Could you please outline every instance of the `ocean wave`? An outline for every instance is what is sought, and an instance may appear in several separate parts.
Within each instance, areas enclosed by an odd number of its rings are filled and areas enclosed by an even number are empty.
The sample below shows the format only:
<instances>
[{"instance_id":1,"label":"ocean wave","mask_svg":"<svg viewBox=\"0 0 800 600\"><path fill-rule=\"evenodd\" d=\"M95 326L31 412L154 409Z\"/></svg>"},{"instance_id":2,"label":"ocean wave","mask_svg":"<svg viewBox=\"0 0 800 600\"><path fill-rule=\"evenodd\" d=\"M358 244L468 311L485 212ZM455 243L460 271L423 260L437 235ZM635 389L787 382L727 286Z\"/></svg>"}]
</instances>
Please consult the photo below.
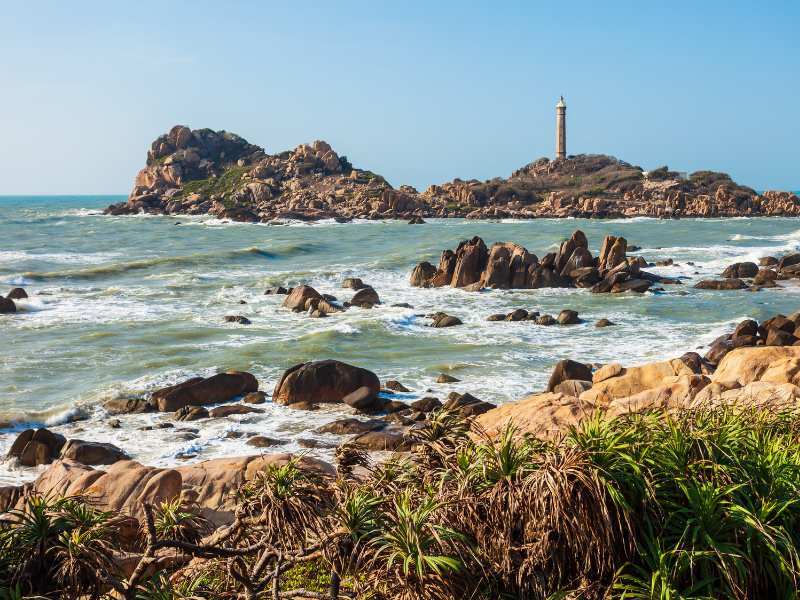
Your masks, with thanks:
<instances>
[{"instance_id":1,"label":"ocean wave","mask_svg":"<svg viewBox=\"0 0 800 600\"><path fill-rule=\"evenodd\" d=\"M282 254L287 250L274 252L252 247L242 249L219 252L210 252L179 256L164 256L100 265L88 268L37 272L33 271L25 272L19 275L25 280L32 281L67 278L72 279L93 279L117 275L136 270L142 270L165 265L178 266L184 266L201 265L239 257L253 255L272 258ZM290 246L288 252L298 251Z\"/></svg>"},{"instance_id":2,"label":"ocean wave","mask_svg":"<svg viewBox=\"0 0 800 600\"><path fill-rule=\"evenodd\" d=\"M70 252L52 253L38 253L26 251L5 250L0 252L0 263L10 263L33 260L70 264L99 264L122 255L120 252L101 252L79 253Z\"/></svg>"}]
</instances>

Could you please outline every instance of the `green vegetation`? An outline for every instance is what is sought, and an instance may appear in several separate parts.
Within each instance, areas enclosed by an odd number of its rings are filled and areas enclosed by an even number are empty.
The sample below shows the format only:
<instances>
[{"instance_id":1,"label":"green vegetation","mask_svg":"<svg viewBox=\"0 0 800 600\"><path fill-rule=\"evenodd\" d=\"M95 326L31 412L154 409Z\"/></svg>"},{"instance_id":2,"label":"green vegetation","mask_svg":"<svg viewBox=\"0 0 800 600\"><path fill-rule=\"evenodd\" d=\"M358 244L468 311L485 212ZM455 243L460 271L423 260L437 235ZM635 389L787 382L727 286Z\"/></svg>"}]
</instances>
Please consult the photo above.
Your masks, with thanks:
<instances>
[{"instance_id":1,"label":"green vegetation","mask_svg":"<svg viewBox=\"0 0 800 600\"><path fill-rule=\"evenodd\" d=\"M337 451L338 478L303 469L297 459L262 471L238 491L239 505L233 525L201 537L192 534L206 525L178 501L146 508L145 535L135 537L136 550L148 558L161 548L175 554L169 571L125 577L115 572L111 553L120 549L120 517L94 510L85 500L30 498L24 510L12 514L0 533L0 599L36 594L49 598L76 597L99 598L113 589L126 599L209 598L355 598L410 600L468 598L707 599L796 598L800 568L800 415L791 413L744 413L726 409L709 409L672 416L657 412L605 420L597 416L553 442L520 435L511 425L494 437L474 433L454 414L440 411L417 435L417 446L409 456L369 466L365 452L346 445Z\"/></svg>"},{"instance_id":2,"label":"green vegetation","mask_svg":"<svg viewBox=\"0 0 800 600\"><path fill-rule=\"evenodd\" d=\"M186 181L179 195L185 197L196 192L203 197L208 198L213 194L227 196L235 191L240 185L244 175L248 172L248 167L230 166L219 176L200 180Z\"/></svg>"}]
</instances>

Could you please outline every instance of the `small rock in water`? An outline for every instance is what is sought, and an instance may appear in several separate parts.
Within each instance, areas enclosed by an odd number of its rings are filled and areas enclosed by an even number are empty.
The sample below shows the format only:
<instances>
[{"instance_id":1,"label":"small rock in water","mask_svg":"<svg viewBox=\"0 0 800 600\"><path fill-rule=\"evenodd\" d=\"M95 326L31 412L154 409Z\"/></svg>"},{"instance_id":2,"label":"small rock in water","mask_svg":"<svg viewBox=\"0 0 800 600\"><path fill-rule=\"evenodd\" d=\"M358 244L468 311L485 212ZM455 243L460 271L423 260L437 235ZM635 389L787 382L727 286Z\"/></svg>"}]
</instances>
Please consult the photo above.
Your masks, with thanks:
<instances>
[{"instance_id":1,"label":"small rock in water","mask_svg":"<svg viewBox=\"0 0 800 600\"><path fill-rule=\"evenodd\" d=\"M247 318L241 315L228 315L223 318L225 322L242 324L243 325L250 325L251 321Z\"/></svg>"},{"instance_id":2,"label":"small rock in water","mask_svg":"<svg viewBox=\"0 0 800 600\"><path fill-rule=\"evenodd\" d=\"M264 436L254 436L249 439L246 443L248 445L260 448L282 445L286 443L285 441L275 439Z\"/></svg>"},{"instance_id":3,"label":"small rock in water","mask_svg":"<svg viewBox=\"0 0 800 600\"><path fill-rule=\"evenodd\" d=\"M266 402L267 393L261 391L257 391L246 394L242 399L243 402L249 404L262 404Z\"/></svg>"},{"instance_id":4,"label":"small rock in water","mask_svg":"<svg viewBox=\"0 0 800 600\"><path fill-rule=\"evenodd\" d=\"M384 388L393 391L401 392L406 393L411 391L403 385L397 380L387 380L384 385Z\"/></svg>"},{"instance_id":5,"label":"small rock in water","mask_svg":"<svg viewBox=\"0 0 800 600\"><path fill-rule=\"evenodd\" d=\"M445 373L440 373L436 379L436 383L442 384L459 382L460 380L457 378Z\"/></svg>"},{"instance_id":6,"label":"small rock in water","mask_svg":"<svg viewBox=\"0 0 800 600\"><path fill-rule=\"evenodd\" d=\"M616 324L606 318L601 318L595 323L595 327L600 328L602 328L615 325Z\"/></svg>"},{"instance_id":7,"label":"small rock in water","mask_svg":"<svg viewBox=\"0 0 800 600\"><path fill-rule=\"evenodd\" d=\"M22 299L26 299L29 297L27 293L24 289L20 287L16 287L11 290L6 296L7 299L13 300Z\"/></svg>"}]
</instances>

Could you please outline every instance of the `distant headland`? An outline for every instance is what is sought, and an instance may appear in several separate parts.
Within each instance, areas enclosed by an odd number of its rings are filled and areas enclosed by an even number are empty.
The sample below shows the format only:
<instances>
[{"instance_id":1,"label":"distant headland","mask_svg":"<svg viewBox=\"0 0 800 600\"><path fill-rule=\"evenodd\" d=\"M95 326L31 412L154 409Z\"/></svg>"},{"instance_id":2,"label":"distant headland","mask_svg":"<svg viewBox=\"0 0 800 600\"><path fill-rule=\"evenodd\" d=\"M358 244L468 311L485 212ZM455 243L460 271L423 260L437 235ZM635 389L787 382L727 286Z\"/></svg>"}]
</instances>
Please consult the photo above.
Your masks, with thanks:
<instances>
[{"instance_id":1,"label":"distant headland","mask_svg":"<svg viewBox=\"0 0 800 600\"><path fill-rule=\"evenodd\" d=\"M735 182L725 173L702 171L687 174L671 171L666 166L649 171L610 156L582 154L572 156L566 155L566 105L562 97L556 108L556 159L541 158L513 172L510 177L483 181L458 179L420 191L406 184L394 189L381 175L355 167L323 140L275 154L267 154L265 150L230 132L176 126L153 142L148 152L146 165L138 174L128 201L107 207L107 214L206 214L238 221L265 222L281 219L412 219L414 223L428 217L505 218L549 218L572 217L595 218L656 217L663 218L761 216L800 216L800 198L792 192L768 191L761 193Z\"/></svg>"}]
</instances>

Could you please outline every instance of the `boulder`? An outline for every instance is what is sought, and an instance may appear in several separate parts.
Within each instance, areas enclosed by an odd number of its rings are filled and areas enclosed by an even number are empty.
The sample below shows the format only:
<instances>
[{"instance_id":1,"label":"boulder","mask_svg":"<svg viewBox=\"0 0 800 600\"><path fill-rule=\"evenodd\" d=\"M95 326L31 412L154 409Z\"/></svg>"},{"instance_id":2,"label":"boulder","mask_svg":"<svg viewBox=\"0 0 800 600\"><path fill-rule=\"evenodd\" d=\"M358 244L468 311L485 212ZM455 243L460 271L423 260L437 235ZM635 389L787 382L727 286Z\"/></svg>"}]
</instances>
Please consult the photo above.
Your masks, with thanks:
<instances>
[{"instance_id":1,"label":"boulder","mask_svg":"<svg viewBox=\"0 0 800 600\"><path fill-rule=\"evenodd\" d=\"M20 433L12 444L7 454L8 458L17 458L23 466L31 467L52 462L59 456L66 442L66 438L47 429L41 428L36 430L28 429Z\"/></svg>"},{"instance_id":2,"label":"boulder","mask_svg":"<svg viewBox=\"0 0 800 600\"><path fill-rule=\"evenodd\" d=\"M452 376L445 373L440 373L437 377L435 381L440 384L452 383L459 382L460 380Z\"/></svg>"},{"instance_id":3,"label":"boulder","mask_svg":"<svg viewBox=\"0 0 800 600\"><path fill-rule=\"evenodd\" d=\"M210 418L222 418L234 415L238 415L254 413L263 413L264 411L255 407L242 404L233 404L229 405L225 405L212 408L208 412Z\"/></svg>"},{"instance_id":4,"label":"boulder","mask_svg":"<svg viewBox=\"0 0 800 600\"><path fill-rule=\"evenodd\" d=\"M129 458L125 452L113 444L86 441L77 439L70 439L64 446L61 452L61 459L70 460L86 465L109 465L121 460L126 460Z\"/></svg>"},{"instance_id":5,"label":"boulder","mask_svg":"<svg viewBox=\"0 0 800 600\"><path fill-rule=\"evenodd\" d=\"M398 381L396 380L387 380L384 384L384 388L388 390L404 393L410 392L411 391Z\"/></svg>"},{"instance_id":6,"label":"boulder","mask_svg":"<svg viewBox=\"0 0 800 600\"><path fill-rule=\"evenodd\" d=\"M306 285L299 285L292 289L283 302L283 306L295 311L302 311L307 310L306 305L309 300L312 299L322 300L323 298L313 287Z\"/></svg>"},{"instance_id":7,"label":"boulder","mask_svg":"<svg viewBox=\"0 0 800 600\"><path fill-rule=\"evenodd\" d=\"M584 402L577 398L560 393L547 392L528 396L516 402L507 402L477 417L475 423L478 428L493 437L504 431L509 422L513 422L518 435L522 436L527 434L546 439L558 438L570 427L578 425L583 418L593 414L594 408L591 404Z\"/></svg>"},{"instance_id":8,"label":"boulder","mask_svg":"<svg viewBox=\"0 0 800 600\"><path fill-rule=\"evenodd\" d=\"M607 406L612 400L634 395L648 389L663 385L670 382L666 379L684 375L694 375L694 372L679 359L646 364L641 366L624 368L618 375L594 382L593 387L580 395L580 399L601 407Z\"/></svg>"},{"instance_id":9,"label":"boulder","mask_svg":"<svg viewBox=\"0 0 800 600\"><path fill-rule=\"evenodd\" d=\"M380 390L380 382L375 374L365 369L334 360L325 360L298 364L286 370L277 385L273 394L273 401L280 404L294 404L303 402L314 403L335 403L342 402L345 396L365 386L376 396Z\"/></svg>"},{"instance_id":10,"label":"boulder","mask_svg":"<svg viewBox=\"0 0 800 600\"><path fill-rule=\"evenodd\" d=\"M789 333L781 329L769 329L767 333L766 342L766 346L790 346L797 342L798 338L791 333Z\"/></svg>"},{"instance_id":11,"label":"boulder","mask_svg":"<svg viewBox=\"0 0 800 600\"><path fill-rule=\"evenodd\" d=\"M357 290L367 287L360 278L345 278L340 286L343 288Z\"/></svg>"},{"instance_id":12,"label":"boulder","mask_svg":"<svg viewBox=\"0 0 800 600\"><path fill-rule=\"evenodd\" d=\"M224 321L230 323L235 323L243 325L249 325L253 323L246 317L242 315L227 315L224 317Z\"/></svg>"},{"instance_id":13,"label":"boulder","mask_svg":"<svg viewBox=\"0 0 800 600\"><path fill-rule=\"evenodd\" d=\"M570 325L582 323L577 311L565 309L560 312L557 318L558 323L562 325Z\"/></svg>"},{"instance_id":14,"label":"boulder","mask_svg":"<svg viewBox=\"0 0 800 600\"><path fill-rule=\"evenodd\" d=\"M608 406L606 416L613 417L625 414L657 409L666 410L682 409L686 408L700 391L711 382L706 376L696 374L690 375L685 374L678 376L665 378L660 385L642 391L633 395L612 400Z\"/></svg>"},{"instance_id":15,"label":"boulder","mask_svg":"<svg viewBox=\"0 0 800 600\"><path fill-rule=\"evenodd\" d=\"M253 405L263 404L266 402L267 394L262 391L255 391L247 394L243 396L242 401L247 404L255 404Z\"/></svg>"},{"instance_id":16,"label":"boulder","mask_svg":"<svg viewBox=\"0 0 800 600\"><path fill-rule=\"evenodd\" d=\"M103 406L109 415L152 412L157 409L148 399L138 397L132 398L117 398L106 401Z\"/></svg>"},{"instance_id":17,"label":"boulder","mask_svg":"<svg viewBox=\"0 0 800 600\"><path fill-rule=\"evenodd\" d=\"M787 372L782 380L778 374L785 366L790 364L788 359L800 359L800 347L794 346L760 346L740 348L731 351L722 359L712 377L713 382L736 382L743 386L754 381L759 381L768 370L775 365L770 377L772 382L780 383L793 382L791 373Z\"/></svg>"},{"instance_id":18,"label":"boulder","mask_svg":"<svg viewBox=\"0 0 800 600\"><path fill-rule=\"evenodd\" d=\"M557 321L549 314L545 314L536 318L535 323L538 325L546 326L550 326L555 325Z\"/></svg>"},{"instance_id":19,"label":"boulder","mask_svg":"<svg viewBox=\"0 0 800 600\"><path fill-rule=\"evenodd\" d=\"M495 405L480 400L474 396L468 393L460 394L456 392L451 392L448 397L448 401L442 406L446 410L458 411L463 417L470 417L482 414L487 411L493 409Z\"/></svg>"},{"instance_id":20,"label":"boulder","mask_svg":"<svg viewBox=\"0 0 800 600\"><path fill-rule=\"evenodd\" d=\"M617 325L614 323L606 318L602 318L595 322L595 327L600 328L602 328Z\"/></svg>"},{"instance_id":21,"label":"boulder","mask_svg":"<svg viewBox=\"0 0 800 600\"><path fill-rule=\"evenodd\" d=\"M516 309L507 315L506 315L504 320L513 322L522 321L528 317L528 311L520 308L521 309Z\"/></svg>"},{"instance_id":22,"label":"boulder","mask_svg":"<svg viewBox=\"0 0 800 600\"><path fill-rule=\"evenodd\" d=\"M26 299L29 297L27 293L23 288L19 287L14 287L6 296L6 298L11 300Z\"/></svg>"},{"instance_id":23,"label":"boulder","mask_svg":"<svg viewBox=\"0 0 800 600\"><path fill-rule=\"evenodd\" d=\"M595 384L620 375L624 373L625 369L620 363L608 363L597 369L592 376L592 382Z\"/></svg>"},{"instance_id":24,"label":"boulder","mask_svg":"<svg viewBox=\"0 0 800 600\"><path fill-rule=\"evenodd\" d=\"M753 282L756 285L768 285L774 283L778 278L778 273L771 269L765 268L761 268L754 277Z\"/></svg>"},{"instance_id":25,"label":"boulder","mask_svg":"<svg viewBox=\"0 0 800 600\"><path fill-rule=\"evenodd\" d=\"M157 390L151 395L151 402L155 404L160 412L171 412L187 406L199 406L227 402L235 398L258 390L258 383L255 377L250 373L235 371L231 371L206 378L199 377L190 379L182 383Z\"/></svg>"},{"instance_id":26,"label":"boulder","mask_svg":"<svg viewBox=\"0 0 800 600\"><path fill-rule=\"evenodd\" d=\"M205 407L199 406L185 406L176 411L173 416L178 421L193 421L208 418L210 418L210 413Z\"/></svg>"},{"instance_id":27,"label":"boulder","mask_svg":"<svg viewBox=\"0 0 800 600\"><path fill-rule=\"evenodd\" d=\"M425 397L411 403L410 406L414 411L418 411L424 413L429 413L438 410L442 407L442 403L437 398L431 397Z\"/></svg>"},{"instance_id":28,"label":"boulder","mask_svg":"<svg viewBox=\"0 0 800 600\"><path fill-rule=\"evenodd\" d=\"M16 313L17 309L16 305L13 300L0 296L0 314L7 314Z\"/></svg>"},{"instance_id":29,"label":"boulder","mask_svg":"<svg viewBox=\"0 0 800 600\"><path fill-rule=\"evenodd\" d=\"M264 436L254 436L247 440L246 444L253 447L260 448L276 446L285 444L286 441L276 439Z\"/></svg>"},{"instance_id":30,"label":"boulder","mask_svg":"<svg viewBox=\"0 0 800 600\"><path fill-rule=\"evenodd\" d=\"M628 279L624 281L615 283L611 287L610 293L623 293L628 292L643 293L651 287L652 282L646 279L634 278L632 279Z\"/></svg>"},{"instance_id":31,"label":"boulder","mask_svg":"<svg viewBox=\"0 0 800 600\"><path fill-rule=\"evenodd\" d=\"M733 339L743 336L756 336L759 334L759 330L758 323L754 320L750 319L746 319L739 323L736 327L733 333Z\"/></svg>"},{"instance_id":32,"label":"boulder","mask_svg":"<svg viewBox=\"0 0 800 600\"><path fill-rule=\"evenodd\" d=\"M411 274L409 282L412 287L429 287L433 279L437 274L437 269L430 263L424 260L415 267Z\"/></svg>"},{"instance_id":33,"label":"boulder","mask_svg":"<svg viewBox=\"0 0 800 600\"><path fill-rule=\"evenodd\" d=\"M451 282L451 287L464 287L481 281L482 275L488 260L488 251L482 239L476 236L470 240L462 241L458 246L455 253L455 265Z\"/></svg>"},{"instance_id":34,"label":"boulder","mask_svg":"<svg viewBox=\"0 0 800 600\"><path fill-rule=\"evenodd\" d=\"M730 278L732 279L712 280L704 280L699 282L694 286L696 289L715 290L733 290L744 289L748 287L746 283L740 279L736 278Z\"/></svg>"},{"instance_id":35,"label":"boulder","mask_svg":"<svg viewBox=\"0 0 800 600\"><path fill-rule=\"evenodd\" d=\"M370 431L359 435L352 439L349 443L369 451L406 451L410 450L412 445L410 440L406 438L402 431L387 429L376 431Z\"/></svg>"},{"instance_id":36,"label":"boulder","mask_svg":"<svg viewBox=\"0 0 800 600\"><path fill-rule=\"evenodd\" d=\"M722 272L721 276L728 279L735 278L751 278L756 276L760 268L753 262L738 262L740 263L735 263L729 266Z\"/></svg>"},{"instance_id":37,"label":"boulder","mask_svg":"<svg viewBox=\"0 0 800 600\"><path fill-rule=\"evenodd\" d=\"M349 393L341 399L344 403L358 410L375 410L381 407L377 394L371 387L364 385Z\"/></svg>"},{"instance_id":38,"label":"boulder","mask_svg":"<svg viewBox=\"0 0 800 600\"><path fill-rule=\"evenodd\" d=\"M592 370L590 366L579 362L568 359L564 359L556 363L547 385L547 392L553 392L558 385L564 381L571 380L592 381Z\"/></svg>"},{"instance_id":39,"label":"boulder","mask_svg":"<svg viewBox=\"0 0 800 600\"><path fill-rule=\"evenodd\" d=\"M560 393L569 396L577 397L582 393L592 387L592 382L589 380L584 380L570 379L560 382L552 391L555 393Z\"/></svg>"},{"instance_id":40,"label":"boulder","mask_svg":"<svg viewBox=\"0 0 800 600\"><path fill-rule=\"evenodd\" d=\"M352 434L359 434L380 429L386 426L385 422L379 419L360 420L355 418L346 418L333 421L319 427L315 431L316 433L327 434L345 435Z\"/></svg>"},{"instance_id":41,"label":"boulder","mask_svg":"<svg viewBox=\"0 0 800 600\"><path fill-rule=\"evenodd\" d=\"M463 322L457 317L440 312L441 313L436 313L432 316L433 320L432 327L437 328L443 328L450 327L463 324Z\"/></svg>"},{"instance_id":42,"label":"boulder","mask_svg":"<svg viewBox=\"0 0 800 600\"><path fill-rule=\"evenodd\" d=\"M350 304L354 306L361 306L368 305L370 306L381 303L379 297L376 291L372 287L366 286L358 290L354 295L350 301Z\"/></svg>"}]
</instances>

